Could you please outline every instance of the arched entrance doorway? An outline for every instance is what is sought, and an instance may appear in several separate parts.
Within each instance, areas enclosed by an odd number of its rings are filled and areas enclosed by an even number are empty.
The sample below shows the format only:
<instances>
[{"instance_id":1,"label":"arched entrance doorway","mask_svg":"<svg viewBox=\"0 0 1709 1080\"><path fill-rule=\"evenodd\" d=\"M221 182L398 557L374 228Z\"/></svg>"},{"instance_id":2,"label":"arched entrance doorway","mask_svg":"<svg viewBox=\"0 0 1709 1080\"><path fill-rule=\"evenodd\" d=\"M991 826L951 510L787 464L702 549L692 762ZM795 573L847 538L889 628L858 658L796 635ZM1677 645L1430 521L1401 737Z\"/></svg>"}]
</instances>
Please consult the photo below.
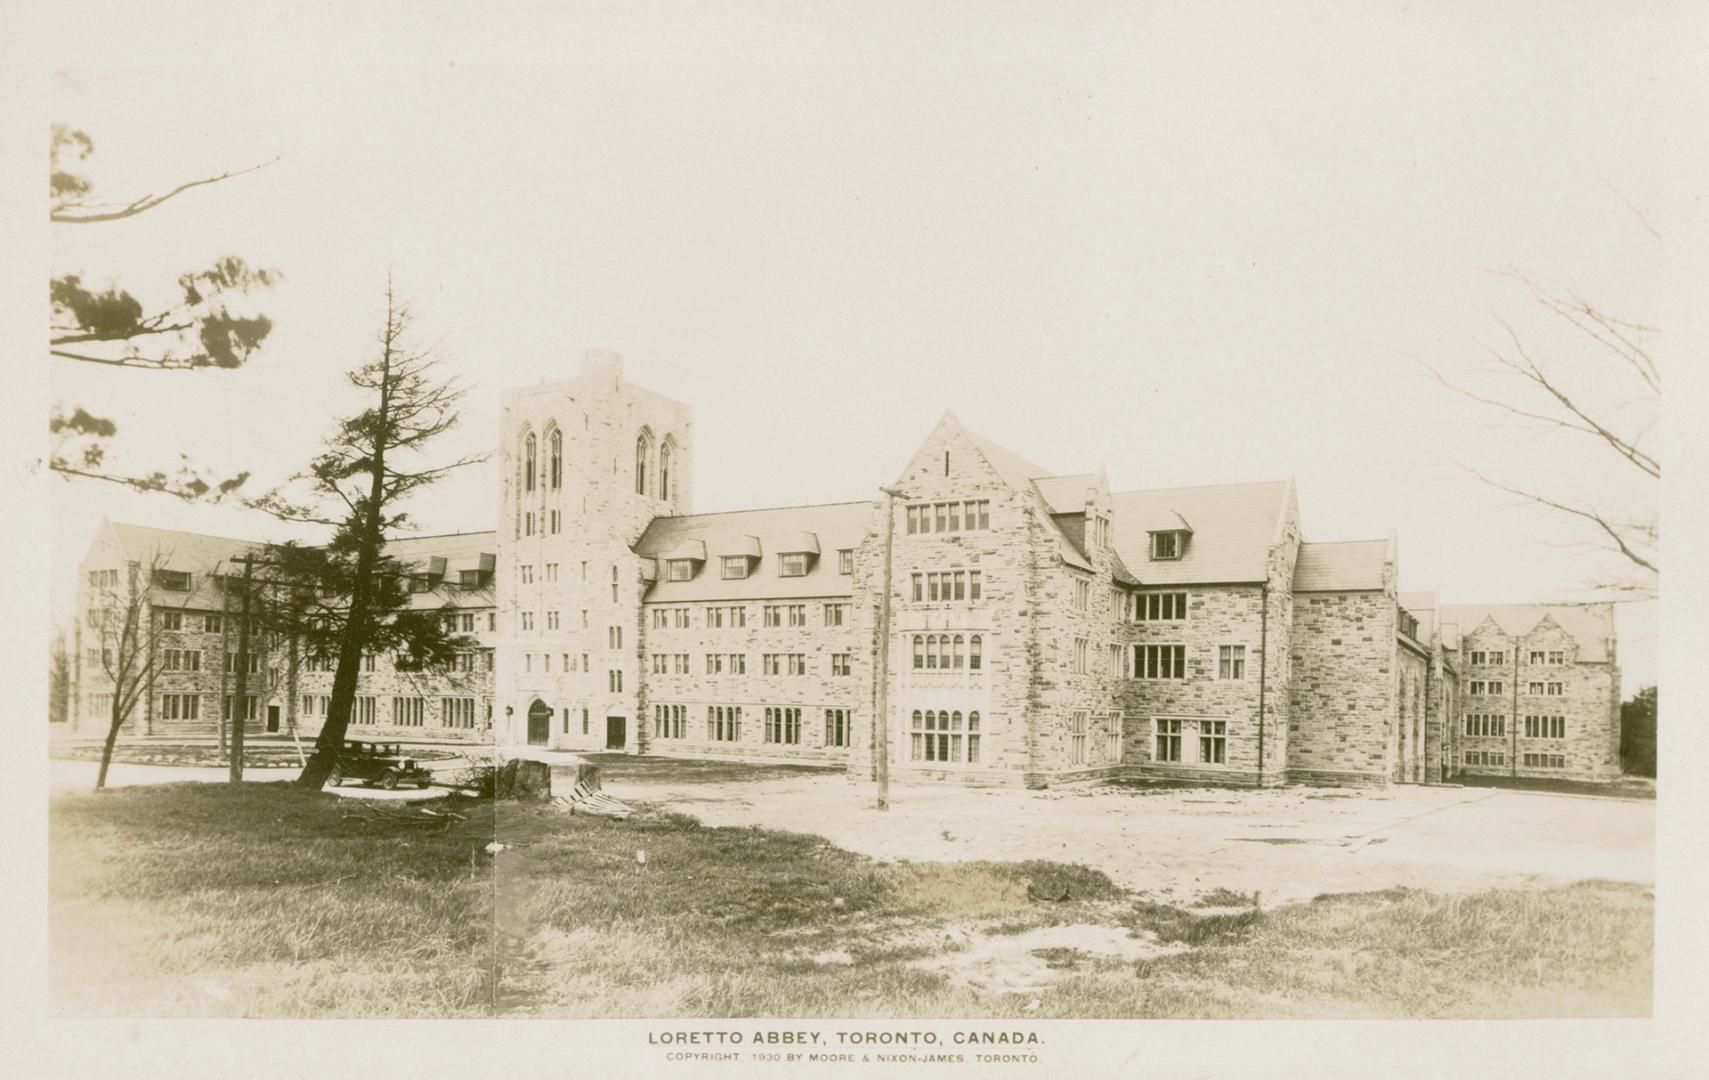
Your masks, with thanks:
<instances>
[{"instance_id":1,"label":"arched entrance doorway","mask_svg":"<svg viewBox=\"0 0 1709 1080\"><path fill-rule=\"evenodd\" d=\"M549 742L550 722L554 710L538 698L530 705L527 712L527 741L529 745L545 745Z\"/></svg>"}]
</instances>

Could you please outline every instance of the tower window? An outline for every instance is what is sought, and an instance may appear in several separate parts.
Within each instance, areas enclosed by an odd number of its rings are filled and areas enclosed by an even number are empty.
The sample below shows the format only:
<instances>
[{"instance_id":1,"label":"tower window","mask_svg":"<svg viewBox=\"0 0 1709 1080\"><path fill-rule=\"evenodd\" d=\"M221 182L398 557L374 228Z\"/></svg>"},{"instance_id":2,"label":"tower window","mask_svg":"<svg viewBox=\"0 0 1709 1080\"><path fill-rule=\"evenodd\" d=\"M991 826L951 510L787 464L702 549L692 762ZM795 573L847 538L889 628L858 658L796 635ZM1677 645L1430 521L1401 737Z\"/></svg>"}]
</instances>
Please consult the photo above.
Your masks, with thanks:
<instances>
[{"instance_id":1,"label":"tower window","mask_svg":"<svg viewBox=\"0 0 1709 1080\"><path fill-rule=\"evenodd\" d=\"M549 442L549 480L550 486L554 491L562 487L562 438L560 430L554 429L551 434Z\"/></svg>"},{"instance_id":2,"label":"tower window","mask_svg":"<svg viewBox=\"0 0 1709 1080\"><path fill-rule=\"evenodd\" d=\"M537 451L537 440L533 434L529 433L525 440L524 467L524 489L528 492L534 492L536 485Z\"/></svg>"}]
</instances>

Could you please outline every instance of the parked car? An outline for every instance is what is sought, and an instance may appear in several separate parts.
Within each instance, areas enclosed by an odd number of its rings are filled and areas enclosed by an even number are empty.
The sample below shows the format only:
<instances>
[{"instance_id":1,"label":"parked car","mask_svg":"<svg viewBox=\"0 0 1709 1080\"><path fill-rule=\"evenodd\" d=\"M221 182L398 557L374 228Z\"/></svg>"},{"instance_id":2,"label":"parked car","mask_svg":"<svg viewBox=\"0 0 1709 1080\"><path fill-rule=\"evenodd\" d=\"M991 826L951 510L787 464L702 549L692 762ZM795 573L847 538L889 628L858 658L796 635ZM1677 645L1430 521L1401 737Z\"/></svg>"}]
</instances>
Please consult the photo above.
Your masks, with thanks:
<instances>
[{"instance_id":1,"label":"parked car","mask_svg":"<svg viewBox=\"0 0 1709 1080\"><path fill-rule=\"evenodd\" d=\"M412 783L425 790L432 782L432 774L413 759L403 754L401 744L353 740L344 742L333 768L330 780L336 787L348 780L360 781L392 791L402 783Z\"/></svg>"}]
</instances>

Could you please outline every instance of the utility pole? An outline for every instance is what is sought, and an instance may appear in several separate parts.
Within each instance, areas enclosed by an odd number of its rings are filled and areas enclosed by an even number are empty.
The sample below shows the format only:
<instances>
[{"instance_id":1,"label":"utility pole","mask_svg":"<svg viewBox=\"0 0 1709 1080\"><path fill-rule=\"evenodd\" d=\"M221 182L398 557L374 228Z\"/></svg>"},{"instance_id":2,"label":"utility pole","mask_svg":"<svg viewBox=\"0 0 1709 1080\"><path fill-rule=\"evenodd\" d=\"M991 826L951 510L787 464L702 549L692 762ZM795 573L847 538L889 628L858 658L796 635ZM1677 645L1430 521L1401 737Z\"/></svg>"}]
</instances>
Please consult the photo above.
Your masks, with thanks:
<instances>
[{"instance_id":1,"label":"utility pole","mask_svg":"<svg viewBox=\"0 0 1709 1080\"><path fill-rule=\"evenodd\" d=\"M244 565L234 692L231 707L232 722L230 747L229 782L240 783L243 778L244 728L246 707L251 625L251 588L253 577L254 558L248 554L239 559Z\"/></svg>"},{"instance_id":2,"label":"utility pole","mask_svg":"<svg viewBox=\"0 0 1709 1080\"><path fill-rule=\"evenodd\" d=\"M886 497L886 524L883 548L883 581L878 621L878 644L876 670L877 687L874 726L874 752L876 759L877 809L884 811L889 807L888 760L889 756L888 683L894 518L894 500L898 497L907 498L904 493L893 488L880 487Z\"/></svg>"}]
</instances>

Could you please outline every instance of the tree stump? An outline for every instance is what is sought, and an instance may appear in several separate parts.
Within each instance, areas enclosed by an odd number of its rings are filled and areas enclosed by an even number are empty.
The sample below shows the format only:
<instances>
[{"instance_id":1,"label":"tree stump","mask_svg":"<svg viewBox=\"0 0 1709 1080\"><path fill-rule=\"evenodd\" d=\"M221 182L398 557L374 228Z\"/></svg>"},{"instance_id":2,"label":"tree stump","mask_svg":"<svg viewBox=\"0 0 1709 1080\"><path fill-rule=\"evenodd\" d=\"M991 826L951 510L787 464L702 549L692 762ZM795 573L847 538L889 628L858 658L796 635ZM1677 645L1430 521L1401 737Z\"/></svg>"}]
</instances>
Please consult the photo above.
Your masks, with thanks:
<instances>
[{"instance_id":1,"label":"tree stump","mask_svg":"<svg viewBox=\"0 0 1709 1080\"><path fill-rule=\"evenodd\" d=\"M551 796L551 767L543 762L528 760L512 760L504 763L497 772L495 779L495 797L499 799L522 800L544 800Z\"/></svg>"}]
</instances>

